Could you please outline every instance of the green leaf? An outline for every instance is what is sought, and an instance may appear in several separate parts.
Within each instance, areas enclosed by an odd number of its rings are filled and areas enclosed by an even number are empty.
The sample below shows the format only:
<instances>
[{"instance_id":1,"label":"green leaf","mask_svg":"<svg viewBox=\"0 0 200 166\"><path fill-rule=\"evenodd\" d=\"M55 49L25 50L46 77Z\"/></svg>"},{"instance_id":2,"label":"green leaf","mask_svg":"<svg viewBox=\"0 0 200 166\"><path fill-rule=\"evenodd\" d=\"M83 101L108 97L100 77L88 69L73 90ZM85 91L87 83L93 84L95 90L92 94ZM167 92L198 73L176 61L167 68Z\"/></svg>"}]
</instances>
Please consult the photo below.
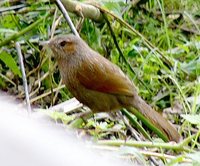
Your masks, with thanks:
<instances>
[{"instance_id":1,"label":"green leaf","mask_svg":"<svg viewBox=\"0 0 200 166\"><path fill-rule=\"evenodd\" d=\"M50 112L49 114L53 120L54 119L56 121L60 120L65 124L66 124L74 119L74 117L73 116L69 116L67 115L63 112Z\"/></svg>"},{"instance_id":2,"label":"green leaf","mask_svg":"<svg viewBox=\"0 0 200 166\"><path fill-rule=\"evenodd\" d=\"M133 58L136 57L137 53L138 54L136 50L133 49L128 52L128 56Z\"/></svg>"},{"instance_id":3,"label":"green leaf","mask_svg":"<svg viewBox=\"0 0 200 166\"><path fill-rule=\"evenodd\" d=\"M20 76L18 77L22 77L21 74L20 70L17 65L17 63L16 63L14 58L9 54L6 52L4 51L0 53L0 60L4 62L11 70L14 74Z\"/></svg>"},{"instance_id":4,"label":"green leaf","mask_svg":"<svg viewBox=\"0 0 200 166\"><path fill-rule=\"evenodd\" d=\"M108 1L110 2L105 2L103 3L104 7L105 7L110 11L111 11L120 17L121 17L122 13L121 12L121 5L120 7L119 3L114 3L116 2Z\"/></svg>"},{"instance_id":5,"label":"green leaf","mask_svg":"<svg viewBox=\"0 0 200 166\"><path fill-rule=\"evenodd\" d=\"M16 25L14 21L13 20L12 15L6 15L3 17L1 17L0 23L1 27L2 27L6 28L11 29L11 28L16 29Z\"/></svg>"},{"instance_id":6,"label":"green leaf","mask_svg":"<svg viewBox=\"0 0 200 166\"><path fill-rule=\"evenodd\" d=\"M184 118L184 119L192 124L200 124L200 115L182 115L180 116Z\"/></svg>"},{"instance_id":7,"label":"green leaf","mask_svg":"<svg viewBox=\"0 0 200 166\"><path fill-rule=\"evenodd\" d=\"M181 44L177 44L179 48L183 49L183 50L188 54L190 50L189 51L189 47L186 45Z\"/></svg>"},{"instance_id":8,"label":"green leaf","mask_svg":"<svg viewBox=\"0 0 200 166\"><path fill-rule=\"evenodd\" d=\"M182 68L188 72L190 73L199 75L200 73L200 68L199 64L200 62L200 58L196 59L198 60L192 60L188 63L183 63L179 65L181 65L181 69Z\"/></svg>"}]
</instances>

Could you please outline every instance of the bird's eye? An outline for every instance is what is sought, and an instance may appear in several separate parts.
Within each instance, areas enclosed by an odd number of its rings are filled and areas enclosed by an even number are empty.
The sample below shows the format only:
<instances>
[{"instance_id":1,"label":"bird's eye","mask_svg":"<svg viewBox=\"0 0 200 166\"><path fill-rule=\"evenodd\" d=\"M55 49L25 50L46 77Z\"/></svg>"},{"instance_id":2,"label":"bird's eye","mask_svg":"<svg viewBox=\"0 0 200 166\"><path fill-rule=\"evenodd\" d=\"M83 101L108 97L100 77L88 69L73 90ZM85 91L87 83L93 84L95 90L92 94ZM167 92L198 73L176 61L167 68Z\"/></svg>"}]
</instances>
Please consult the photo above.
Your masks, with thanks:
<instances>
[{"instance_id":1,"label":"bird's eye","mask_svg":"<svg viewBox=\"0 0 200 166\"><path fill-rule=\"evenodd\" d=\"M60 44L61 47L64 47L67 43L67 41L61 41Z\"/></svg>"}]
</instances>

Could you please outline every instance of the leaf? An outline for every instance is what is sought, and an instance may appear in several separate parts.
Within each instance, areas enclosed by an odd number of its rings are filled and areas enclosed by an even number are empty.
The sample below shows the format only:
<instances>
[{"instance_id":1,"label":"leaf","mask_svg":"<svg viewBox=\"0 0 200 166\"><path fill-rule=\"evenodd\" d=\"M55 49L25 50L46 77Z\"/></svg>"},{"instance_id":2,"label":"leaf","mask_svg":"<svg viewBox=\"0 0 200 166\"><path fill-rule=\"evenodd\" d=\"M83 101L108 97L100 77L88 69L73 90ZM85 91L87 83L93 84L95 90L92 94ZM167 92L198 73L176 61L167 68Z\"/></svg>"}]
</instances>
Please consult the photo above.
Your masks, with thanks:
<instances>
[{"instance_id":1,"label":"leaf","mask_svg":"<svg viewBox=\"0 0 200 166\"><path fill-rule=\"evenodd\" d=\"M120 7L119 3L114 3L116 2L108 1L110 2L105 2L103 3L104 7L105 7L109 10L113 12L115 14L120 17L122 16L121 9L121 5Z\"/></svg>"},{"instance_id":2,"label":"leaf","mask_svg":"<svg viewBox=\"0 0 200 166\"><path fill-rule=\"evenodd\" d=\"M186 45L177 44L179 48L183 49L188 55L189 52L190 51L188 46Z\"/></svg>"},{"instance_id":3,"label":"leaf","mask_svg":"<svg viewBox=\"0 0 200 166\"><path fill-rule=\"evenodd\" d=\"M128 52L128 56L133 58L136 57L137 53L138 54L136 50L133 49Z\"/></svg>"},{"instance_id":4,"label":"leaf","mask_svg":"<svg viewBox=\"0 0 200 166\"><path fill-rule=\"evenodd\" d=\"M48 115L52 116L50 117L56 121L60 120L65 124L66 124L74 119L74 117L73 116L69 116L62 112L50 112L50 114Z\"/></svg>"},{"instance_id":5,"label":"leaf","mask_svg":"<svg viewBox=\"0 0 200 166\"><path fill-rule=\"evenodd\" d=\"M199 124L200 126L200 115L191 115L187 114L189 115L183 115L182 113L181 117L185 118L184 119L192 124L197 124L195 125Z\"/></svg>"},{"instance_id":6,"label":"leaf","mask_svg":"<svg viewBox=\"0 0 200 166\"><path fill-rule=\"evenodd\" d=\"M180 64L182 69L183 69L190 73L198 75L200 74L200 68L199 64L200 62L200 58L196 59L198 60L192 60L188 63L182 63Z\"/></svg>"},{"instance_id":7,"label":"leaf","mask_svg":"<svg viewBox=\"0 0 200 166\"><path fill-rule=\"evenodd\" d=\"M5 28L12 29L10 28L16 29L16 26L15 21L13 21L12 15L6 15L3 17L1 17L0 24L3 25L1 26ZM16 18L17 20L17 17Z\"/></svg>"},{"instance_id":8,"label":"leaf","mask_svg":"<svg viewBox=\"0 0 200 166\"><path fill-rule=\"evenodd\" d=\"M188 157L192 159L194 164L199 165L200 165L200 152L194 152L196 153L187 154Z\"/></svg>"},{"instance_id":9,"label":"leaf","mask_svg":"<svg viewBox=\"0 0 200 166\"><path fill-rule=\"evenodd\" d=\"M9 54L6 52L4 51L0 53L0 60L4 62L11 70L14 74L20 76L18 77L22 77L21 74L20 70L17 65L17 63L16 63L14 58Z\"/></svg>"}]
</instances>

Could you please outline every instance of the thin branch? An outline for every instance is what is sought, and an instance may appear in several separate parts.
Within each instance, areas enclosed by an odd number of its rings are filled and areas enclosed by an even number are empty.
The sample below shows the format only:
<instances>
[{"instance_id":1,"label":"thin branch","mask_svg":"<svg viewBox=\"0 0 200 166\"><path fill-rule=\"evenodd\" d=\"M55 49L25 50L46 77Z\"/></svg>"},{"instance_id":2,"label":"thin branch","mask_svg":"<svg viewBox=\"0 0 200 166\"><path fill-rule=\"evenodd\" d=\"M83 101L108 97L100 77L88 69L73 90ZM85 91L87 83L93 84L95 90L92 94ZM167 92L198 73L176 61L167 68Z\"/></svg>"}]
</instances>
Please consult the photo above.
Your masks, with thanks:
<instances>
[{"instance_id":1,"label":"thin branch","mask_svg":"<svg viewBox=\"0 0 200 166\"><path fill-rule=\"evenodd\" d=\"M97 22L101 22L103 19L102 15L99 9L88 3L88 4L76 1L68 0L61 0L67 11L74 13L75 13L80 16L83 17L79 14L81 14L85 17L83 18L88 18L93 20Z\"/></svg>"},{"instance_id":2,"label":"thin branch","mask_svg":"<svg viewBox=\"0 0 200 166\"><path fill-rule=\"evenodd\" d=\"M0 77L1 77L12 84L16 89L16 84L10 79L1 73L0 72Z\"/></svg>"},{"instance_id":3,"label":"thin branch","mask_svg":"<svg viewBox=\"0 0 200 166\"><path fill-rule=\"evenodd\" d=\"M21 5L17 5L4 8L0 8L0 13L2 13L7 11L20 9L24 7L26 7L26 5L24 4L19 4Z\"/></svg>"},{"instance_id":4,"label":"thin branch","mask_svg":"<svg viewBox=\"0 0 200 166\"><path fill-rule=\"evenodd\" d=\"M199 133L192 135L183 140L179 143L170 143L172 142L166 143L154 142L140 141L136 141L130 140L126 141L122 140L103 140L97 141L97 144L101 145L116 146L124 146L137 147L141 148L145 147L152 148L160 148L174 150L180 151L191 152L192 150L187 147L186 147L198 134Z\"/></svg>"},{"instance_id":5,"label":"thin branch","mask_svg":"<svg viewBox=\"0 0 200 166\"><path fill-rule=\"evenodd\" d=\"M146 156L150 156L157 157L163 159L172 159L172 160L177 158L178 157L183 157L182 160L182 162L192 162L192 160L188 158L187 158L184 156L175 156L167 154L155 152L144 150L139 150L138 148L138 152ZM119 152L117 151L121 152L121 151L123 152L123 146L122 148L120 147L109 146L103 145L87 145L89 148L98 149L106 151L110 151ZM121 153L124 155L121 156L120 157L124 159L132 159L133 157L133 155L129 154L125 155L123 154L125 153Z\"/></svg>"},{"instance_id":6,"label":"thin branch","mask_svg":"<svg viewBox=\"0 0 200 166\"><path fill-rule=\"evenodd\" d=\"M31 99L30 102L32 103L47 96L51 94L52 92L51 90L47 92L40 95L41 96L36 96L36 97ZM65 86L66 85L62 85L58 87L53 89L53 92L60 91L59 90L64 88Z\"/></svg>"},{"instance_id":7,"label":"thin branch","mask_svg":"<svg viewBox=\"0 0 200 166\"><path fill-rule=\"evenodd\" d=\"M72 31L75 35L79 37L79 35L76 29L69 16L68 13L60 0L56 0L56 3L58 7L61 11L63 14L63 15L65 18Z\"/></svg>"},{"instance_id":8,"label":"thin branch","mask_svg":"<svg viewBox=\"0 0 200 166\"><path fill-rule=\"evenodd\" d=\"M27 108L28 113L30 114L31 112L31 108L29 96L27 81L25 71L23 60L23 56L22 56L20 44L17 42L16 42L15 46L16 48L19 60L19 62L22 74L23 84L25 93Z\"/></svg>"}]
</instances>

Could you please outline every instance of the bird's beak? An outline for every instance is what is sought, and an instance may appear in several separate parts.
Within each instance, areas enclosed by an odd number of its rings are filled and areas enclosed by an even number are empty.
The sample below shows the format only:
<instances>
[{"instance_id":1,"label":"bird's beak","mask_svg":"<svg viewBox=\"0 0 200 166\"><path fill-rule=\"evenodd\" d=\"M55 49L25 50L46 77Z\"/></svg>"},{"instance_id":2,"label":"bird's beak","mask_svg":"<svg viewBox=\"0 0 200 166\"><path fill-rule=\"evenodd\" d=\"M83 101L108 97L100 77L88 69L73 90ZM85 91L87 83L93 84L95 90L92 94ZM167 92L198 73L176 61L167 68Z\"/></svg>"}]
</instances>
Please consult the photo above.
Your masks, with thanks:
<instances>
[{"instance_id":1,"label":"bird's beak","mask_svg":"<svg viewBox=\"0 0 200 166\"><path fill-rule=\"evenodd\" d=\"M48 41L48 45L50 48L53 53L56 49L55 44L53 39L52 39Z\"/></svg>"},{"instance_id":2,"label":"bird's beak","mask_svg":"<svg viewBox=\"0 0 200 166\"><path fill-rule=\"evenodd\" d=\"M48 45L52 50L53 46L53 42L52 39L50 40L49 40L47 44L48 44Z\"/></svg>"},{"instance_id":3,"label":"bird's beak","mask_svg":"<svg viewBox=\"0 0 200 166\"><path fill-rule=\"evenodd\" d=\"M52 57L57 57L56 54L57 56L56 52L56 48L55 43L53 39L50 39L47 44L49 48L50 48L52 53Z\"/></svg>"}]
</instances>

